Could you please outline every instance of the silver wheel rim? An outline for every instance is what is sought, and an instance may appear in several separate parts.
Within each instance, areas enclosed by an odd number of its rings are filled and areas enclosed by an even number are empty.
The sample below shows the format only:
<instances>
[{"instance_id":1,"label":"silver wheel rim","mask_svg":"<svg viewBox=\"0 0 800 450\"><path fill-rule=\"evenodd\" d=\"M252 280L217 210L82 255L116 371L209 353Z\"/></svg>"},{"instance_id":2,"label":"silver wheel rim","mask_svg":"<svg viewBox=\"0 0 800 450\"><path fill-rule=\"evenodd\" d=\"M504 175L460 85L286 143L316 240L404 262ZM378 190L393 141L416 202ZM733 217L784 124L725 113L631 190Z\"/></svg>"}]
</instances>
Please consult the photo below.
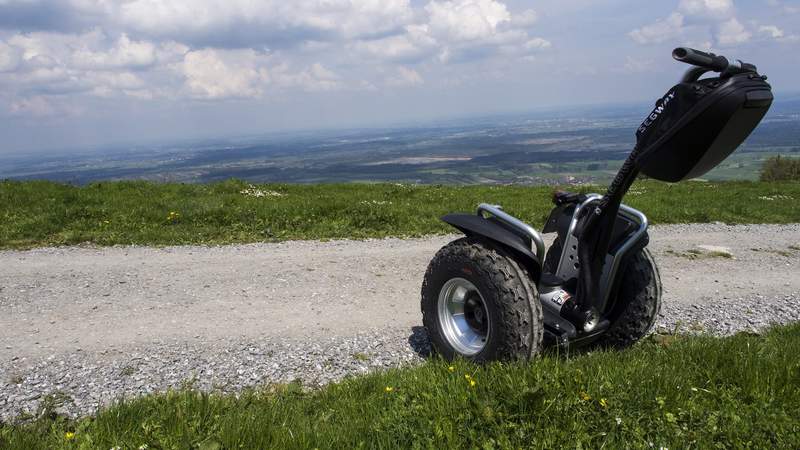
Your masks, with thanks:
<instances>
[{"instance_id":1,"label":"silver wheel rim","mask_svg":"<svg viewBox=\"0 0 800 450\"><path fill-rule=\"evenodd\" d=\"M471 356L477 354L485 347L490 331L490 322L488 313L482 296L476 287L468 280L461 278L454 278L447 281L440 290L438 301L438 316L440 328L443 336L452 347L459 353L466 356Z\"/></svg>"}]
</instances>

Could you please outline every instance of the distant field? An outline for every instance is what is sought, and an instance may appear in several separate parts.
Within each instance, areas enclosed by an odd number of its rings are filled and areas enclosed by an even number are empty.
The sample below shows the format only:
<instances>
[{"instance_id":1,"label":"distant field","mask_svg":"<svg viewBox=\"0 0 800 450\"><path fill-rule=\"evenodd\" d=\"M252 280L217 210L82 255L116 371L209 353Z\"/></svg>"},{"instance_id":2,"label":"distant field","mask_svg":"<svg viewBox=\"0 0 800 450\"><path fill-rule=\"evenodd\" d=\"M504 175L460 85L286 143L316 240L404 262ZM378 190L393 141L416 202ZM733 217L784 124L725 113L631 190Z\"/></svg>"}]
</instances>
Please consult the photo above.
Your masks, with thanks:
<instances>
[{"instance_id":1,"label":"distant field","mask_svg":"<svg viewBox=\"0 0 800 450\"><path fill-rule=\"evenodd\" d=\"M26 248L90 243L96 245L152 245L219 244L306 239L405 237L452 232L438 217L450 212L473 211L480 202L500 204L508 211L538 227L542 225L550 209L551 187L483 186L450 186L391 184L278 184L250 185L244 181L231 180L212 184L162 184L147 182L119 182L97 183L79 187L42 181L0 181L0 248ZM654 223L712 222L741 223L781 223L800 222L800 183L724 182L688 182L675 185L651 181L639 181L626 198L626 203L643 210ZM580 188L584 191L603 191L600 186Z\"/></svg>"},{"instance_id":2,"label":"distant field","mask_svg":"<svg viewBox=\"0 0 800 450\"><path fill-rule=\"evenodd\" d=\"M569 109L562 111L543 111L458 120L410 127L298 132L234 138L208 139L181 142L62 151L32 155L0 156L0 179L30 180L41 179L81 185L99 181L143 180L159 182L183 182L202 183L221 182L234 178L256 183L326 183L395 182L421 184L471 185L478 184L550 185L582 183L608 183L636 143L634 132L651 108L650 104ZM764 159L774 154L800 156L800 100L778 99L760 125L733 155L704 177L712 180L756 180Z\"/></svg>"},{"instance_id":3,"label":"distant field","mask_svg":"<svg viewBox=\"0 0 800 450\"><path fill-rule=\"evenodd\" d=\"M19 425L0 424L0 447L24 449L51 448L191 448L206 449L261 448L444 448L795 448L800 440L800 351L800 325L775 328L762 336L744 333L728 338L657 335L627 351L597 351L582 355L548 354L529 363L493 364L482 367L460 362L451 365L436 358L415 368L398 369L351 379L316 390L303 389L299 384L275 385L238 395L201 393L190 389L129 400L99 412L97 416L72 422L53 413L53 399L45 399L36 419Z\"/></svg>"}]
</instances>

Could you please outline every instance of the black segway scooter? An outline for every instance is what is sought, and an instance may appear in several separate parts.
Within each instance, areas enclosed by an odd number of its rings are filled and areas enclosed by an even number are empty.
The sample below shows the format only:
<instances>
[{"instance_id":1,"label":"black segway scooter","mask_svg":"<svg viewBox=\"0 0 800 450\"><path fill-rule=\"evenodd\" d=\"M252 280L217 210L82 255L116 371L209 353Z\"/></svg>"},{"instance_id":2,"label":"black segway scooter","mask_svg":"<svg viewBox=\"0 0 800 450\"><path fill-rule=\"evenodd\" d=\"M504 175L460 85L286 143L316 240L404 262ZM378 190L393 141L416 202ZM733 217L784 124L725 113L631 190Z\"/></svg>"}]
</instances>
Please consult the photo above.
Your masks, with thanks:
<instances>
[{"instance_id":1,"label":"black segway scooter","mask_svg":"<svg viewBox=\"0 0 800 450\"><path fill-rule=\"evenodd\" d=\"M558 192L552 197L555 204L542 232L558 234L547 253L541 234L529 225L503 211L500 206L481 204L476 214L450 214L441 219L467 235L443 247L432 260L423 279L421 304L423 317L434 350L446 358L460 356L477 361L528 358L540 351L543 345L597 345L621 348L631 345L647 334L654 324L661 306L661 284L656 264L648 249L647 216L620 202L640 172L658 180L676 182L704 175L732 153L759 123L773 102L771 87L754 65L687 48L674 49L673 58L692 65L677 85L661 98L636 132L637 143L604 195ZM716 72L716 76L700 79L706 72Z\"/></svg>"}]
</instances>

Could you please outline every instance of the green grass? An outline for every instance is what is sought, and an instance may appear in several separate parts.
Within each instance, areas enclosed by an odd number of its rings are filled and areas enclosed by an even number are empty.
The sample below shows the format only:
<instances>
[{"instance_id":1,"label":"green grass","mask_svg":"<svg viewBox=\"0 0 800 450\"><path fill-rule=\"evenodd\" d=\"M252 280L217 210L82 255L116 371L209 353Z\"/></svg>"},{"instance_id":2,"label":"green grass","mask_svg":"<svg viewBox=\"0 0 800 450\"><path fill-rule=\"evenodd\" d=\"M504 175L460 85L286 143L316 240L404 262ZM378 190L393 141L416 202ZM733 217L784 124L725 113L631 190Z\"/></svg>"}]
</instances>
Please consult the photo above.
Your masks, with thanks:
<instances>
[{"instance_id":1,"label":"green grass","mask_svg":"<svg viewBox=\"0 0 800 450\"><path fill-rule=\"evenodd\" d=\"M47 414L34 422L0 426L0 448L136 448L146 443L150 448L515 448L796 448L800 434L800 324L773 329L763 336L742 334L727 338L672 336L667 339L650 339L626 352L604 351L566 357L550 354L527 364L493 364L481 368L461 361L450 368L447 363L435 359L419 366L354 378L314 391L295 385L274 386L236 396L183 390L122 402L92 417L73 422Z\"/></svg>"},{"instance_id":2,"label":"green grass","mask_svg":"<svg viewBox=\"0 0 800 450\"><path fill-rule=\"evenodd\" d=\"M550 210L551 187L483 186L425 186L384 184L258 185L256 189L279 193L283 196L253 197L240 193L249 187L242 181L232 180L213 184L161 184L146 182L121 182L97 183L79 187L41 181L0 181L0 249L88 243L97 245L136 244L161 245L238 243L300 239L362 238L394 236L418 236L451 232L439 219L444 213L459 211L471 212L481 202L502 204L506 210L539 227ZM635 185L625 202L644 211L654 223L706 222L719 221L730 223L777 223L800 222L800 182L689 182L677 184L642 181ZM602 191L596 185L583 191Z\"/></svg>"}]
</instances>

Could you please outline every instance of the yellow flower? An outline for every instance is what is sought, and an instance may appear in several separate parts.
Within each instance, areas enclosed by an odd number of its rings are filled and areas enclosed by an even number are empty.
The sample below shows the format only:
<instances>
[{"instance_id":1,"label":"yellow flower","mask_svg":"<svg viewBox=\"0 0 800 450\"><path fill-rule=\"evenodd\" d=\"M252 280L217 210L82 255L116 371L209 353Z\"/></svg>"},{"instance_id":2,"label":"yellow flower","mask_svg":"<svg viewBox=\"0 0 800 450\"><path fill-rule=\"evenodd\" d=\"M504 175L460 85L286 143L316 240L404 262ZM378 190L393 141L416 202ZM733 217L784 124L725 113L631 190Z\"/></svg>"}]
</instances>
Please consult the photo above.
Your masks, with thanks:
<instances>
[{"instance_id":1,"label":"yellow flower","mask_svg":"<svg viewBox=\"0 0 800 450\"><path fill-rule=\"evenodd\" d=\"M166 219L168 222L173 223L179 221L181 216L179 212L174 211L170 211L167 216Z\"/></svg>"},{"instance_id":2,"label":"yellow flower","mask_svg":"<svg viewBox=\"0 0 800 450\"><path fill-rule=\"evenodd\" d=\"M65 435L65 439L67 440L71 440L75 437L75 433L73 432L66 432Z\"/></svg>"},{"instance_id":3,"label":"yellow flower","mask_svg":"<svg viewBox=\"0 0 800 450\"><path fill-rule=\"evenodd\" d=\"M469 382L470 387L474 387L476 384L476 382L474 380L470 379Z\"/></svg>"},{"instance_id":4,"label":"yellow flower","mask_svg":"<svg viewBox=\"0 0 800 450\"><path fill-rule=\"evenodd\" d=\"M385 391L388 393L392 392L394 389L394 388L390 386L386 386L388 387L385 387Z\"/></svg>"},{"instance_id":5,"label":"yellow flower","mask_svg":"<svg viewBox=\"0 0 800 450\"><path fill-rule=\"evenodd\" d=\"M448 369L448 371L453 372L454 372L455 369L454 366L449 366Z\"/></svg>"},{"instance_id":6,"label":"yellow flower","mask_svg":"<svg viewBox=\"0 0 800 450\"><path fill-rule=\"evenodd\" d=\"M583 401L587 401L591 400L592 397L587 393L582 391L581 393L580 391L580 397Z\"/></svg>"},{"instance_id":7,"label":"yellow flower","mask_svg":"<svg viewBox=\"0 0 800 450\"><path fill-rule=\"evenodd\" d=\"M601 398L599 401L600 406L604 408L606 408L608 406L607 402L605 398Z\"/></svg>"},{"instance_id":8,"label":"yellow flower","mask_svg":"<svg viewBox=\"0 0 800 450\"><path fill-rule=\"evenodd\" d=\"M466 380L471 380L472 377L468 374L466 374L464 375Z\"/></svg>"}]
</instances>

